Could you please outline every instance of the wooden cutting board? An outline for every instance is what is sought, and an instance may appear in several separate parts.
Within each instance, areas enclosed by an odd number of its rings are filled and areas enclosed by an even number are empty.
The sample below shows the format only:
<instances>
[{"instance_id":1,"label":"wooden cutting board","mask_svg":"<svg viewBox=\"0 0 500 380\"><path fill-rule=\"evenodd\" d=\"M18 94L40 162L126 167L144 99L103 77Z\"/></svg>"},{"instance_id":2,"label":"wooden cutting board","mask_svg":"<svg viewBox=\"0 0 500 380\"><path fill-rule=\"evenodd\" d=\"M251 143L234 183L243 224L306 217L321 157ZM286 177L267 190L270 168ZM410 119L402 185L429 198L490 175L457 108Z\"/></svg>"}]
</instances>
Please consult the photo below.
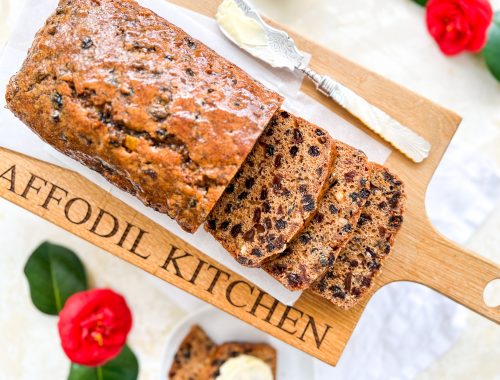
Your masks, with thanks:
<instances>
[{"instance_id":1,"label":"wooden cutting board","mask_svg":"<svg viewBox=\"0 0 500 380\"><path fill-rule=\"evenodd\" d=\"M413 163L397 152L393 152L386 164L404 180L408 195L408 208L403 226L395 245L373 290L363 303L348 311L340 310L328 302L306 291L293 308L283 305L244 278L232 272L186 242L161 227L78 174L5 149L0 149L0 196L16 204L164 280L288 343L332 365L337 363L371 295L383 286L396 281L413 281L430 287L495 322L500 323L500 307L489 308L483 301L483 290L490 281L500 278L500 267L452 243L436 232L428 219L425 208L425 193L429 182L460 122L459 116L289 31L302 50L313 54L312 67L318 71L332 76L356 91L404 124L422 135L432 143L432 150L429 158L419 165ZM326 98L319 95L310 83L304 83L303 91L329 107L350 122L379 139L359 122ZM192 1L188 0L173 0L173 2L203 14L213 16L217 5L217 0Z\"/></svg>"}]
</instances>

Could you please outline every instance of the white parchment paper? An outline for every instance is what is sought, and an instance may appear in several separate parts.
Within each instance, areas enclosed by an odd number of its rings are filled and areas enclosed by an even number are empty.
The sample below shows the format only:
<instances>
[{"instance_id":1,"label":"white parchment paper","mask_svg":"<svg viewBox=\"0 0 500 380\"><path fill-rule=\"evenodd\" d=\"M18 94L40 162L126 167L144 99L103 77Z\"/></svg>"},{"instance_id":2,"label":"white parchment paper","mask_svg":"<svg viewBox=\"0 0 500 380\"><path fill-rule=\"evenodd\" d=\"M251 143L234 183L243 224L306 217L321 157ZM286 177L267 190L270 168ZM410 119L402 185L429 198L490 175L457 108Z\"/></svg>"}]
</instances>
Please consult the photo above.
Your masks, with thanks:
<instances>
[{"instance_id":1,"label":"white parchment paper","mask_svg":"<svg viewBox=\"0 0 500 380\"><path fill-rule=\"evenodd\" d=\"M20 68L37 30L42 27L46 19L56 8L58 0L27 0L26 5L13 32L12 36L1 57L0 68L0 87L2 94L0 102L0 116L1 146L62 166L78 172L161 225L190 243L230 269L242 275L285 304L292 304L300 297L300 292L290 292L261 270L242 267L208 234L201 228L193 235L186 233L173 221L166 216L145 207L141 202L111 185L98 174L59 153L43 142L5 108L4 91L9 78ZM270 88L280 92L286 99L286 108L326 129L336 138L346 142L364 151L373 162L384 163L390 153L390 149L370 137L359 129L353 126L325 107L299 91L303 78L288 71L272 69L243 52L226 40L219 31L215 21L162 0L140 0L139 2L181 28L242 68Z\"/></svg>"}]
</instances>

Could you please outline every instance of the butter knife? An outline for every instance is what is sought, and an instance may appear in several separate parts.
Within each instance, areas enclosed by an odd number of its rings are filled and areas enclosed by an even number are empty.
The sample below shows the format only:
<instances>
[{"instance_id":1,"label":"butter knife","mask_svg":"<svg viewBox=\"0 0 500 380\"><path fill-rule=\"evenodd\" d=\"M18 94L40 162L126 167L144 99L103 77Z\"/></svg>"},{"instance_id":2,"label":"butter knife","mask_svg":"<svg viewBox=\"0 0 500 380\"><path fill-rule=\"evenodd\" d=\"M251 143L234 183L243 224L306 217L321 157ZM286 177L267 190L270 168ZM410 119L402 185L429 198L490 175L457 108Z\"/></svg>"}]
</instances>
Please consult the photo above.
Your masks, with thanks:
<instances>
[{"instance_id":1,"label":"butter knife","mask_svg":"<svg viewBox=\"0 0 500 380\"><path fill-rule=\"evenodd\" d=\"M369 102L355 92L329 76L322 75L307 66L304 54L300 52L292 38L285 32L272 27L265 22L254 8L245 0L224 0L219 7L216 18L222 33L235 44L249 53L276 68L286 68L292 71L298 70L303 73L314 82L319 91L333 100L360 120L368 127L416 163L422 162L429 154L432 145L421 136L399 122L382 110Z\"/></svg>"}]
</instances>

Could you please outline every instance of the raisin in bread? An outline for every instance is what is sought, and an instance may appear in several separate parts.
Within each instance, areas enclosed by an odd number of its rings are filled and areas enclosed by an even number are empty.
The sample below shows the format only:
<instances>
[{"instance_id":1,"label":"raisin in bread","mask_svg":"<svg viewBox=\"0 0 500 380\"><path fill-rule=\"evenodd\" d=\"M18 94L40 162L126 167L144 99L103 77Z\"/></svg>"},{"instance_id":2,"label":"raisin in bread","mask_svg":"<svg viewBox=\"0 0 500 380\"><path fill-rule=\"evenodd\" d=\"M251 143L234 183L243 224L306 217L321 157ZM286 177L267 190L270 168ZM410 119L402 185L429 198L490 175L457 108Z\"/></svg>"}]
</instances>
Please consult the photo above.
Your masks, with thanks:
<instances>
[{"instance_id":1,"label":"raisin in bread","mask_svg":"<svg viewBox=\"0 0 500 380\"><path fill-rule=\"evenodd\" d=\"M225 343L215 348L212 352L205 364L205 368L202 372L199 378L201 380L212 380L217 378L220 374L219 369L227 360L242 355L246 355L253 356L260 359L270 366L272 372L275 378L276 376L276 368L277 356L274 348L267 344L241 343Z\"/></svg>"},{"instance_id":2,"label":"raisin in bread","mask_svg":"<svg viewBox=\"0 0 500 380\"><path fill-rule=\"evenodd\" d=\"M204 369L206 361L210 354L215 348L215 344L198 325L194 325L179 347L178 351L175 355L174 360L169 372L168 377L171 380L188 380L201 379L201 373Z\"/></svg>"},{"instance_id":3,"label":"raisin in bread","mask_svg":"<svg viewBox=\"0 0 500 380\"><path fill-rule=\"evenodd\" d=\"M335 144L333 139L322 129L302 119L282 111L274 117L245 162L213 210L206 225L206 229L243 265L257 267L272 259L286 248L287 244L300 232L316 210L319 200L327 187L335 157Z\"/></svg>"},{"instance_id":4,"label":"raisin in bread","mask_svg":"<svg viewBox=\"0 0 500 380\"><path fill-rule=\"evenodd\" d=\"M278 258L267 264L262 268L290 290L301 290L306 289L333 265L337 256L351 238L363 206L369 194L368 172L367 159L364 153L336 140L337 157L330 181L330 185L319 204L317 212L309 224Z\"/></svg>"},{"instance_id":5,"label":"raisin in bread","mask_svg":"<svg viewBox=\"0 0 500 380\"><path fill-rule=\"evenodd\" d=\"M21 70L9 83L6 95L8 108L45 141L60 151L97 171L118 187L136 196L145 204L172 217L186 230L192 232L203 223L211 210L252 149L255 143L282 102L282 98L251 78L247 74L183 31L132 0L61 0L57 9L37 34Z\"/></svg>"},{"instance_id":6,"label":"raisin in bread","mask_svg":"<svg viewBox=\"0 0 500 380\"><path fill-rule=\"evenodd\" d=\"M330 269L322 279L314 284L311 289L316 293L329 300L336 305L347 309L357 304L372 286L374 278L380 273L383 262L390 253L396 235L402 224L406 198L403 183L385 167L370 162L371 177L370 182L370 194L358 221L356 229L351 240L341 252L332 269Z\"/></svg>"}]
</instances>

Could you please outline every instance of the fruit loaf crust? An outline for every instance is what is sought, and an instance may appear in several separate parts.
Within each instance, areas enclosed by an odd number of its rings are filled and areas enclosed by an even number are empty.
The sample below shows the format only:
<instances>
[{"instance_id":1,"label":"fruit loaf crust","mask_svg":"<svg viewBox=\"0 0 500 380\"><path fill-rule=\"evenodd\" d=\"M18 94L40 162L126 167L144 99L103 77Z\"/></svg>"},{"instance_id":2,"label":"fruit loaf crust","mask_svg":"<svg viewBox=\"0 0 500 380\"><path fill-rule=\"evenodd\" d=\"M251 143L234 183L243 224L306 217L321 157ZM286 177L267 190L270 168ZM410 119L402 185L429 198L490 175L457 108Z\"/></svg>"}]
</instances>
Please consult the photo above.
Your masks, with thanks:
<instances>
[{"instance_id":1,"label":"fruit loaf crust","mask_svg":"<svg viewBox=\"0 0 500 380\"><path fill-rule=\"evenodd\" d=\"M201 373L200 380L215 380L220 374L219 369L229 359L243 355L249 355L260 359L270 366L274 378L276 378L276 366L277 358L275 349L268 344L248 343L243 343L230 342L221 345L215 348L207 360L204 370Z\"/></svg>"},{"instance_id":2,"label":"fruit loaf crust","mask_svg":"<svg viewBox=\"0 0 500 380\"><path fill-rule=\"evenodd\" d=\"M318 211L304 230L287 248L278 258L267 264L262 268L288 289L293 291L306 289L332 267L338 255L351 238L363 206L370 193L368 180L369 174L366 155L362 152L336 140L337 157L328 189L319 203Z\"/></svg>"},{"instance_id":3,"label":"fruit loaf crust","mask_svg":"<svg viewBox=\"0 0 500 380\"><path fill-rule=\"evenodd\" d=\"M284 250L289 242L301 231L317 209L318 203L327 187L336 155L335 142L324 130L285 111L276 114L241 168L213 210L205 227L243 266L258 267L271 260Z\"/></svg>"},{"instance_id":4,"label":"fruit loaf crust","mask_svg":"<svg viewBox=\"0 0 500 380\"><path fill-rule=\"evenodd\" d=\"M172 217L187 231L194 232L205 219L253 147L258 138L282 102L282 98L252 79L244 72L175 26L131 0L62 0L54 13L38 33L20 72L10 80L6 95L8 108L44 140L60 151L97 171L120 188L136 196L145 204Z\"/></svg>"},{"instance_id":5,"label":"fruit loaf crust","mask_svg":"<svg viewBox=\"0 0 500 380\"><path fill-rule=\"evenodd\" d=\"M370 194L361 213L353 237L340 254L334 265L321 280L315 283L311 288L313 292L329 300L336 305L346 309L353 307L365 296L373 285L375 277L379 275L384 261L390 253L397 233L402 225L406 199L403 183L385 167L370 162Z\"/></svg>"},{"instance_id":6,"label":"fruit loaf crust","mask_svg":"<svg viewBox=\"0 0 500 380\"><path fill-rule=\"evenodd\" d=\"M215 349L215 344L198 325L194 325L188 334L183 340L176 353L168 375L168 379L173 380L186 380L201 379L200 375L204 369L206 361L210 354Z\"/></svg>"}]
</instances>

